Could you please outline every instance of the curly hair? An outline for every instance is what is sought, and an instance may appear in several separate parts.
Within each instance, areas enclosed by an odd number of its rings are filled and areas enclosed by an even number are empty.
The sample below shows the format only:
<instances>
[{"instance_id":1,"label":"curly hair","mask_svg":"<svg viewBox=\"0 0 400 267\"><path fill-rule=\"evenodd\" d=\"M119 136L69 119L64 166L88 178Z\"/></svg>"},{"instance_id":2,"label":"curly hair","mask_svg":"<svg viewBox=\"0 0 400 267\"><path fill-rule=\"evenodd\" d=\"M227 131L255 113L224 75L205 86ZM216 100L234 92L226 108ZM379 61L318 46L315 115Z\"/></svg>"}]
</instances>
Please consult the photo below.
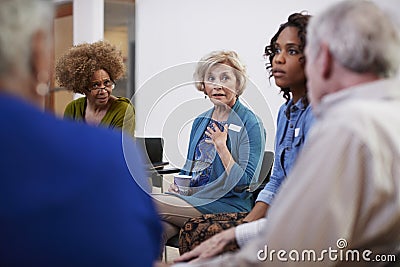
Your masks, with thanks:
<instances>
[{"instance_id":1,"label":"curly hair","mask_svg":"<svg viewBox=\"0 0 400 267\"><path fill-rule=\"evenodd\" d=\"M110 75L110 79L114 82L125 76L126 68L123 59L121 50L117 49L116 46L104 41L100 41L93 43L84 43L72 47L58 59L55 70L56 80L62 88L63 87L76 93L85 93L90 86L92 76L95 71L103 69Z\"/></svg>"},{"instance_id":2,"label":"curly hair","mask_svg":"<svg viewBox=\"0 0 400 267\"><path fill-rule=\"evenodd\" d=\"M237 81L237 91L236 93L239 97L243 92L247 81L246 68L239 59L238 54L234 51L214 51L209 54L203 57L197 64L196 69L194 73L195 85L198 90L204 92L204 80L207 73L212 67L218 64L224 64L229 66L233 68Z\"/></svg>"},{"instance_id":3,"label":"curly hair","mask_svg":"<svg viewBox=\"0 0 400 267\"><path fill-rule=\"evenodd\" d=\"M279 29L275 35L270 39L270 44L265 47L264 55L268 57L269 61L270 62L266 64L266 68L269 73L269 78L273 77L272 70L272 65L273 59L275 55L275 45L278 38L280 34L285 28L290 27L296 27L298 30L298 35L300 42L299 50L303 53L306 45L306 39L307 27L309 20L311 16L303 12L301 13L293 13L288 17L288 21L280 25ZM291 99L290 92L290 88L281 88L281 92L283 92L283 96L287 102ZM300 58L300 62L305 66L305 59L304 55ZM306 96L303 99L305 105L308 105L308 100Z\"/></svg>"}]
</instances>

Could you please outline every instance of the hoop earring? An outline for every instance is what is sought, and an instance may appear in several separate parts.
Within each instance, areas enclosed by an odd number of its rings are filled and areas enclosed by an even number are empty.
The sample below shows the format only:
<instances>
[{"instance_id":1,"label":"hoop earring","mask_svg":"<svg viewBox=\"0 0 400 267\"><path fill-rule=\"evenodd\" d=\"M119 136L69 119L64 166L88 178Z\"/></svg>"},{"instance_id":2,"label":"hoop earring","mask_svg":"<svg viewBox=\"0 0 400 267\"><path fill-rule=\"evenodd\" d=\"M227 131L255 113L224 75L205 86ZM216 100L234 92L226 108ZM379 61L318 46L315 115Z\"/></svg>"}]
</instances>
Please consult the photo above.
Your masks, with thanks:
<instances>
[{"instance_id":1,"label":"hoop earring","mask_svg":"<svg viewBox=\"0 0 400 267\"><path fill-rule=\"evenodd\" d=\"M36 91L38 95L42 96L46 96L49 92L49 85L45 83L38 83L36 87Z\"/></svg>"},{"instance_id":2,"label":"hoop earring","mask_svg":"<svg viewBox=\"0 0 400 267\"><path fill-rule=\"evenodd\" d=\"M37 76L38 83L36 86L36 93L41 96L44 96L48 94L49 92L49 82L47 82L49 80L49 75L48 73L44 71L40 71ZM45 82L43 81L47 81Z\"/></svg>"}]
</instances>

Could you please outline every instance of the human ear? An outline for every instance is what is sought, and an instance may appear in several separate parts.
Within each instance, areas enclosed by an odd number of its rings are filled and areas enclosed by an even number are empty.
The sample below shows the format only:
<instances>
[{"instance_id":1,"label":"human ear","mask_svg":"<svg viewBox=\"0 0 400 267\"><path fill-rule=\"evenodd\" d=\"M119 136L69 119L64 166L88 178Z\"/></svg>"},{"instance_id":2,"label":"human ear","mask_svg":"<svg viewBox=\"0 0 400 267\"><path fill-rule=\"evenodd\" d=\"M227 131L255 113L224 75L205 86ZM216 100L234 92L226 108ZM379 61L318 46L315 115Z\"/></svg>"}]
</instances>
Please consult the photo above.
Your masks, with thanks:
<instances>
[{"instance_id":1,"label":"human ear","mask_svg":"<svg viewBox=\"0 0 400 267\"><path fill-rule=\"evenodd\" d=\"M323 43L320 48L320 64L321 68L322 76L324 79L328 79L331 75L333 66L333 57L328 45Z\"/></svg>"},{"instance_id":2,"label":"human ear","mask_svg":"<svg viewBox=\"0 0 400 267\"><path fill-rule=\"evenodd\" d=\"M40 30L33 34L32 38L31 49L31 64L32 76L33 80L36 84L35 90L37 95L45 96L48 92L48 85L50 80L51 50L49 46L49 37L44 31Z\"/></svg>"}]
</instances>

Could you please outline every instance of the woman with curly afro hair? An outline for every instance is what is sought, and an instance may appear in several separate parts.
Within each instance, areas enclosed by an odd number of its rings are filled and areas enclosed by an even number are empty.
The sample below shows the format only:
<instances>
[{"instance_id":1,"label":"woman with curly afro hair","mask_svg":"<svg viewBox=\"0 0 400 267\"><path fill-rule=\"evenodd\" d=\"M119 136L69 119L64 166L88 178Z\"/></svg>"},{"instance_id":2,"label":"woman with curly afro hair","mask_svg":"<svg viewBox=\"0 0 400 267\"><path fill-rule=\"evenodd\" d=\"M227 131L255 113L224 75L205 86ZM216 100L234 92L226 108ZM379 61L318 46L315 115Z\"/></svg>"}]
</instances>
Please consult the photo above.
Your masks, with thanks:
<instances>
[{"instance_id":1,"label":"woman with curly afro hair","mask_svg":"<svg viewBox=\"0 0 400 267\"><path fill-rule=\"evenodd\" d=\"M115 128L124 130L134 136L135 120L135 115L134 108L129 99L122 97L117 97L112 95L112 91L115 86L115 82L124 76L126 69L123 61L122 52L113 45L104 41L99 41L94 43L84 43L72 47L56 62L56 79L60 86L64 87L76 93L80 93L85 95L85 97L79 98L68 104L64 112L64 117L94 125L101 125L113 129Z\"/></svg>"}]
</instances>

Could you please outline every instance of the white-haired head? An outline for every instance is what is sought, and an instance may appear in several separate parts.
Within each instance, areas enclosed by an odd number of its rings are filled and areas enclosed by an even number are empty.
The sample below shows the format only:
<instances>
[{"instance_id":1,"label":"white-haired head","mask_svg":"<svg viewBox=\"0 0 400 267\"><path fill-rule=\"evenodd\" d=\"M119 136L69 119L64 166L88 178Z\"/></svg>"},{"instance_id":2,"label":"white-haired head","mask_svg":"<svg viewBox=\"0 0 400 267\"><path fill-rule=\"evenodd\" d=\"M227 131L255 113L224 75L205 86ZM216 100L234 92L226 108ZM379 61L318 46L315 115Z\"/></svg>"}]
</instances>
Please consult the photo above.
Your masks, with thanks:
<instances>
[{"instance_id":1,"label":"white-haired head","mask_svg":"<svg viewBox=\"0 0 400 267\"><path fill-rule=\"evenodd\" d=\"M307 37L308 45L309 57L315 58L318 53L321 43L325 43L337 61L344 67L358 73L372 73L381 77L392 77L396 75L400 65L400 36L399 31L394 22L384 11L375 4L369 1L361 0L349 0L334 5L318 15L312 18L309 24Z\"/></svg>"},{"instance_id":2,"label":"white-haired head","mask_svg":"<svg viewBox=\"0 0 400 267\"><path fill-rule=\"evenodd\" d=\"M0 78L6 78L9 73L17 71L20 75L24 76L30 74L31 48L31 40L34 34L41 30L50 33L53 21L53 5L51 0L2 0L0 2Z\"/></svg>"}]
</instances>

